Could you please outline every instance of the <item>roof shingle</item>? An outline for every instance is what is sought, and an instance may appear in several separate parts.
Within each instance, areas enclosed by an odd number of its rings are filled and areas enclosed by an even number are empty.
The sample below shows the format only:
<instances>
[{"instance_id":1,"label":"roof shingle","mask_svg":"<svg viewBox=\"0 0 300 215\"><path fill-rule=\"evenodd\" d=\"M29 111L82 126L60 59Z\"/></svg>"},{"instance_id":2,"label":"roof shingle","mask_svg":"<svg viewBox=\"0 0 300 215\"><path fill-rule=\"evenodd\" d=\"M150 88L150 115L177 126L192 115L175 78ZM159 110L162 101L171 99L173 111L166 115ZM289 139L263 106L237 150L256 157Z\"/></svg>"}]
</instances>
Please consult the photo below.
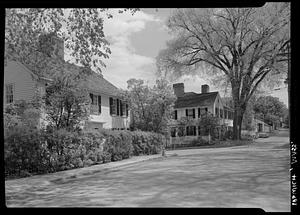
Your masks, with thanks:
<instances>
[{"instance_id":1,"label":"roof shingle","mask_svg":"<svg viewBox=\"0 0 300 215\"><path fill-rule=\"evenodd\" d=\"M199 94L193 93L188 93L181 97L178 97L175 103L174 109L175 108L180 108L191 107L204 106L208 106L212 104L215 100L218 94L218 92L212 92L208 93L203 93Z\"/></svg>"}]
</instances>

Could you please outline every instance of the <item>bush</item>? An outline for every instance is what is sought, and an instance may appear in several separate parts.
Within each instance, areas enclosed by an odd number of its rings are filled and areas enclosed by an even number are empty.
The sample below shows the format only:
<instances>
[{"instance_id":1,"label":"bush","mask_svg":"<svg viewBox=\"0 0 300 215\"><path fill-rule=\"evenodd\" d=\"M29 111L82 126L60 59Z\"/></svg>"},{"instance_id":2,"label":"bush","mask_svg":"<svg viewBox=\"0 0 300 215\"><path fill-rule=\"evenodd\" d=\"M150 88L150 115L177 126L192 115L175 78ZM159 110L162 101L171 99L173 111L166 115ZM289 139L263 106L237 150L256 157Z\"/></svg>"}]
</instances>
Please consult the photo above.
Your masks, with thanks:
<instances>
[{"instance_id":1,"label":"bush","mask_svg":"<svg viewBox=\"0 0 300 215\"><path fill-rule=\"evenodd\" d=\"M132 134L133 138L132 139L133 150L133 154L137 156L141 154L157 154L161 152L163 146L164 136L160 134L151 132L133 131Z\"/></svg>"},{"instance_id":2,"label":"bush","mask_svg":"<svg viewBox=\"0 0 300 215\"><path fill-rule=\"evenodd\" d=\"M109 130L91 131L82 131L76 132L63 129L57 130L51 130L45 131L32 128L23 125L19 125L9 129L6 129L4 145L5 153L5 173L6 177L25 176L29 176L35 174L41 174L89 166L100 163L104 163L126 159L133 155L148 154L156 154L161 152L163 140L164 137L160 134L137 131L132 132L128 131L113 131Z\"/></svg>"}]
</instances>

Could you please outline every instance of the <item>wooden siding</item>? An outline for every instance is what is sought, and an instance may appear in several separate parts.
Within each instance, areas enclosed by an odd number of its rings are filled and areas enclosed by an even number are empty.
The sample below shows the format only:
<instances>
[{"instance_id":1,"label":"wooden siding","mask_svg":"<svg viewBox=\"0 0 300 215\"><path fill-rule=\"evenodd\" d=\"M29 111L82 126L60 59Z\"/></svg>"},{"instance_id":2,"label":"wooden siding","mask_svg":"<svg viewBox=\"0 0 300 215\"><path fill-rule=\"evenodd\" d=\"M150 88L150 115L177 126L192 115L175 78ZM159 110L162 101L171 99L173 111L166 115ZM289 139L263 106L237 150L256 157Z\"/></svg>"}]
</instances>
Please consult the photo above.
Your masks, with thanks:
<instances>
[{"instance_id":1,"label":"wooden siding","mask_svg":"<svg viewBox=\"0 0 300 215\"><path fill-rule=\"evenodd\" d=\"M91 122L99 123L103 123L103 128L120 128L118 129L125 128L129 128L129 121L130 117L120 116L114 116L110 115L109 98L110 96L99 93L94 93L92 94L101 95L101 114L91 114L89 120Z\"/></svg>"},{"instance_id":2,"label":"wooden siding","mask_svg":"<svg viewBox=\"0 0 300 215\"><path fill-rule=\"evenodd\" d=\"M21 64L17 62L13 61L8 61L6 66L4 70L4 83L7 84L11 83L14 84L14 101L21 100L30 101L33 97L34 96L37 89L36 81L33 80L31 72L24 66ZM4 105L6 103L6 99L5 97L6 93L5 86L4 84L4 97L3 97L5 102Z\"/></svg>"}]
</instances>

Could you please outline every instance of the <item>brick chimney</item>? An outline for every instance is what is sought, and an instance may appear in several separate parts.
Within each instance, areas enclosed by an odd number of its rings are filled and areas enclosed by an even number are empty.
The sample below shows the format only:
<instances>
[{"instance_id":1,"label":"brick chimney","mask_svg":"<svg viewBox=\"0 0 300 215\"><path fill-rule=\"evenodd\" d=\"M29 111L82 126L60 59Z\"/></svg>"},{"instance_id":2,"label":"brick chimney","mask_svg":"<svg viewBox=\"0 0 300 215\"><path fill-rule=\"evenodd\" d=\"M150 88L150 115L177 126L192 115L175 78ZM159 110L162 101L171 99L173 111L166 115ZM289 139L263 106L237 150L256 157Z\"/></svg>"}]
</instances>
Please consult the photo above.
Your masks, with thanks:
<instances>
[{"instance_id":1,"label":"brick chimney","mask_svg":"<svg viewBox=\"0 0 300 215\"><path fill-rule=\"evenodd\" d=\"M175 83L177 84L173 84L173 88L174 92L177 97L180 97L184 95L184 83Z\"/></svg>"},{"instance_id":2,"label":"brick chimney","mask_svg":"<svg viewBox=\"0 0 300 215\"><path fill-rule=\"evenodd\" d=\"M206 85L201 85L201 93L209 93L209 85L205 84Z\"/></svg>"}]
</instances>

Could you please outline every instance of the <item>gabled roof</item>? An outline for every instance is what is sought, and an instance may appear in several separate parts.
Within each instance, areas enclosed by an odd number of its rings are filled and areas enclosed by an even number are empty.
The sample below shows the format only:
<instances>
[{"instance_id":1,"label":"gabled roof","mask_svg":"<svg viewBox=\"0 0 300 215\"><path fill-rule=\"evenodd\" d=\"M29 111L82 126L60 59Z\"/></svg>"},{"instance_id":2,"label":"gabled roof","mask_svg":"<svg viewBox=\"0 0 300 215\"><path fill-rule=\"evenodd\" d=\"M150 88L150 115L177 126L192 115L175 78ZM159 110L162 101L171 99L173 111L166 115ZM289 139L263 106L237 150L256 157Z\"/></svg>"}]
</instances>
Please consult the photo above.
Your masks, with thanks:
<instances>
[{"instance_id":1,"label":"gabled roof","mask_svg":"<svg viewBox=\"0 0 300 215\"><path fill-rule=\"evenodd\" d=\"M115 86L107 80L105 78L104 79L102 74L97 74L96 72L92 71L91 70L91 74L87 76L86 75L86 80L83 80L82 86L87 87L87 89L93 92L101 93L112 96L116 96L120 95L120 90ZM84 68L74 64L66 62L67 69L70 71L75 70L79 70Z\"/></svg>"},{"instance_id":2,"label":"gabled roof","mask_svg":"<svg viewBox=\"0 0 300 215\"><path fill-rule=\"evenodd\" d=\"M116 96L120 95L120 90L115 86L100 75L97 74L93 72L94 73L87 77L86 83L87 88L92 91L99 92L109 95Z\"/></svg>"},{"instance_id":3,"label":"gabled roof","mask_svg":"<svg viewBox=\"0 0 300 215\"><path fill-rule=\"evenodd\" d=\"M214 103L215 100L218 94L218 92L211 92L209 93L199 93L201 94L193 93L185 93L185 95L181 97L178 97L176 101L175 100L175 104L174 108L196 107L199 106L208 106Z\"/></svg>"}]
</instances>

